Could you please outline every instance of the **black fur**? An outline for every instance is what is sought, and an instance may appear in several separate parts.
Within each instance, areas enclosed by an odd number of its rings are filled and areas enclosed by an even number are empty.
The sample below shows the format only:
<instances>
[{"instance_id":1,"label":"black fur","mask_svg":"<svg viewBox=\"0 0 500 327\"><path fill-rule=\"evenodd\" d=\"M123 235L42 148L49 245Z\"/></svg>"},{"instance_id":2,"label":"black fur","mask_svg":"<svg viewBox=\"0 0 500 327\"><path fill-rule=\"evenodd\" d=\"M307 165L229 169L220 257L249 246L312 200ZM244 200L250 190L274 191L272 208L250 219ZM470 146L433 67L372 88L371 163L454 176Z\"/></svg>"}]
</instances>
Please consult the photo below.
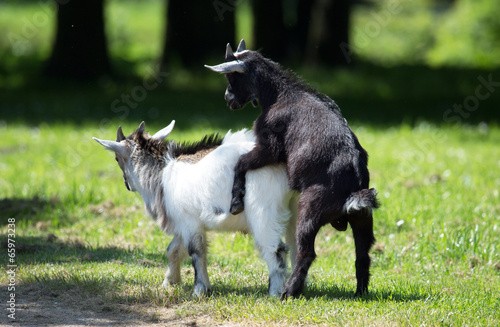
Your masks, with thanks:
<instances>
[{"instance_id":1,"label":"black fur","mask_svg":"<svg viewBox=\"0 0 500 327\"><path fill-rule=\"evenodd\" d=\"M286 163L291 188L302 193L299 203L299 211L296 231L298 250L295 267L282 293L282 298L299 295L302 291L308 270L315 258L314 243L318 231L324 224L330 224L339 230L346 230L348 222L353 230L356 247L356 257L357 295L363 294L368 288L370 259L368 253L375 240L373 234L372 208L376 207L375 191L366 191L369 187L368 156L342 115L339 108L333 100L311 88L290 71L285 71L277 64L253 51L245 51L225 59L229 61L237 59L245 63L245 73L227 73L228 87L226 93L226 100L231 109L240 109L248 103L257 99L263 111L254 124L254 130L257 137L257 143L254 149L241 157L236 166L231 212L237 213L243 210L243 197L245 193L245 175L247 171L278 163ZM355 199L362 199L367 193L371 198L361 203L368 203L366 207L348 214L344 210L345 201L353 194Z\"/></svg>"},{"instance_id":2,"label":"black fur","mask_svg":"<svg viewBox=\"0 0 500 327\"><path fill-rule=\"evenodd\" d=\"M286 269L286 256L288 252L288 248L287 245L281 242L280 243L276 252L276 256L279 263L280 268L285 269Z\"/></svg>"}]
</instances>

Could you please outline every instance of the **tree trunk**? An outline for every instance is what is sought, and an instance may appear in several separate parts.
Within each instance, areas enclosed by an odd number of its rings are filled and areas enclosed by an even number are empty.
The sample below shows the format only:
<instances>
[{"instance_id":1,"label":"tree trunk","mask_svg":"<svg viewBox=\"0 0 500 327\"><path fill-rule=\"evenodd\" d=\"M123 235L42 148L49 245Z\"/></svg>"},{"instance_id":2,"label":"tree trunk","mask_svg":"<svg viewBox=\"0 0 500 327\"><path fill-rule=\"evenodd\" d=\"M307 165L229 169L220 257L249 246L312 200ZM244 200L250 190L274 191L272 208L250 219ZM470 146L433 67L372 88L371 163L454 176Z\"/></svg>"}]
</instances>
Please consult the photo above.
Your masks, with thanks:
<instances>
[{"instance_id":1,"label":"tree trunk","mask_svg":"<svg viewBox=\"0 0 500 327\"><path fill-rule=\"evenodd\" d=\"M57 33L51 57L49 59L45 71L45 75L51 77L80 80L96 78L101 76L110 74L110 67L106 43L106 39L104 29L104 0L72 0L68 1L58 1L57 24Z\"/></svg>"},{"instance_id":2,"label":"tree trunk","mask_svg":"<svg viewBox=\"0 0 500 327\"><path fill-rule=\"evenodd\" d=\"M162 67L172 63L176 63L187 68L192 68L201 69L206 60L213 58L219 58L221 61L225 52L225 47L227 43L231 43L234 48L235 38L235 22L234 18L235 4L235 0L206 0L202 1L188 0L168 0L167 13L166 40L164 46L162 61Z\"/></svg>"},{"instance_id":3,"label":"tree trunk","mask_svg":"<svg viewBox=\"0 0 500 327\"><path fill-rule=\"evenodd\" d=\"M313 17L318 20L312 22L316 25L311 27L311 31L309 39L308 52L308 62L321 63L331 65L346 65L351 62L351 58L346 55L346 49L349 45L350 12L352 3L352 0L317 0L313 12Z\"/></svg>"},{"instance_id":4,"label":"tree trunk","mask_svg":"<svg viewBox=\"0 0 500 327\"><path fill-rule=\"evenodd\" d=\"M287 32L283 20L283 5L281 0L252 0L252 7L254 19L254 25L253 29L254 39L254 49L261 49L264 56L276 61L280 61L285 58L287 54L288 38Z\"/></svg>"},{"instance_id":5,"label":"tree trunk","mask_svg":"<svg viewBox=\"0 0 500 327\"><path fill-rule=\"evenodd\" d=\"M305 59L306 55L306 51L308 43L308 39L310 31L310 27L312 18L312 10L316 1L317 0L298 0L297 13L297 19L296 24L294 28L293 37L291 41L291 45L293 50L292 53L295 60L301 62Z\"/></svg>"}]
</instances>

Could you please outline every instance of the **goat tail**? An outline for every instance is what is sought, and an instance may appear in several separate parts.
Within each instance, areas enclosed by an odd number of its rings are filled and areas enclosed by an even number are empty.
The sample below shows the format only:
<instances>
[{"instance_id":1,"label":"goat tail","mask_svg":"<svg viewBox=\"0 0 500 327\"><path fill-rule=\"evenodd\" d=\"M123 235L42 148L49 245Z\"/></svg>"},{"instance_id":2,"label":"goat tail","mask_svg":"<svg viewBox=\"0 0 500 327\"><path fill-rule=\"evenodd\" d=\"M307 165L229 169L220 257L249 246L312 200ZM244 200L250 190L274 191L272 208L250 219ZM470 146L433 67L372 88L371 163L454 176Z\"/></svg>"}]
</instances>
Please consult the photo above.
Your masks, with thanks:
<instances>
[{"instance_id":1,"label":"goat tail","mask_svg":"<svg viewBox=\"0 0 500 327\"><path fill-rule=\"evenodd\" d=\"M359 211L366 210L370 210L374 209L379 208L380 204L377 198L377 192L375 188L371 188L369 189L363 189L359 191L351 193L351 194L346 201L344 205L343 209L346 214L350 214Z\"/></svg>"}]
</instances>

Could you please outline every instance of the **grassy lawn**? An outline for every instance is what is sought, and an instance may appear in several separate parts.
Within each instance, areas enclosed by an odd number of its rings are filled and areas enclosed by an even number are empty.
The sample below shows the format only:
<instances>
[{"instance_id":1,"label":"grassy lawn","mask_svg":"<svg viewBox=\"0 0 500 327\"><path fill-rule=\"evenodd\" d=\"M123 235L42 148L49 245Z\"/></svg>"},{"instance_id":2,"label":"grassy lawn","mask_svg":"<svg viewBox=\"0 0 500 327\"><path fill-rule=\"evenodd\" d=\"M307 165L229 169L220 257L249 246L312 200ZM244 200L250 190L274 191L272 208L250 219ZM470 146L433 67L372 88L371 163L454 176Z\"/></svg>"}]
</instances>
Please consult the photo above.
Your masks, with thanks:
<instances>
[{"instance_id":1,"label":"grassy lawn","mask_svg":"<svg viewBox=\"0 0 500 327\"><path fill-rule=\"evenodd\" d=\"M109 33L121 33L109 44L115 64L134 63L134 72L142 77L119 84L104 80L94 85L82 85L28 82L29 75L15 73L22 66L39 68L38 59L48 56L51 24L40 26L21 56L11 56L12 48L0 53L0 104L0 264L8 271L8 250L9 218L15 218L16 321L26 325L220 325L436 326L491 326L500 325L500 115L500 91L495 85L483 100L477 100L476 90L484 79L500 80L500 70L433 69L416 65L385 68L362 62L344 69L298 69L307 81L336 100L369 155L372 186L378 189L382 206L375 214L376 244L372 252L373 263L370 295L355 300L354 244L351 232L337 232L328 226L320 231L316 243L318 257L312 267L304 296L283 303L267 296L267 268L254 248L252 237L234 233L210 233L209 273L214 291L203 300L192 296L194 274L189 260L183 264L181 286L165 289L161 287L166 267L166 248L172 237L162 233L144 211L140 195L126 191L115 158L90 138L113 139L120 124L127 135L144 120L148 131L155 132L175 119L177 123L171 137L177 140L196 140L209 133L249 127L259 112L251 107L231 113L223 101L224 79L201 69L194 77L181 70L170 70L155 88L142 95L143 80L160 46L152 42L143 42L150 47L134 47L134 39L160 39L162 1L154 1L143 9L134 2L112 3L106 8L110 13ZM14 28L17 12L3 10L0 4L0 26ZM28 18L39 10L36 2L21 9ZM474 110L449 114L455 105L472 106ZM0 286L7 291L10 281L7 273L0 274ZM0 324L10 322L2 305ZM129 25L131 11L143 18ZM8 39L0 34L0 48L5 49ZM143 22L149 17L152 28Z\"/></svg>"},{"instance_id":2,"label":"grassy lawn","mask_svg":"<svg viewBox=\"0 0 500 327\"><path fill-rule=\"evenodd\" d=\"M422 122L412 126L403 124L388 128L355 122L353 128L369 153L373 185L379 190L383 206L375 214L376 245L373 254L371 294L361 300L351 297L355 288L353 239L350 232L340 233L325 227L316 239L318 258L314 263L304 297L283 303L267 296L267 268L254 249L251 237L238 234L210 234L209 274L215 290L207 299L197 300L192 295L193 272L188 261L182 269L184 285L167 291L160 287L166 267L165 249L171 237L164 235L144 213L139 195L127 192L121 180L121 173L112 156L91 140L92 136L114 138L117 123L99 127L99 120L78 122L26 124L19 122L3 122L0 132L0 178L1 244L6 244L8 217L16 217L16 287L22 295L23 290L60 301L82 301L84 309L105 314L134 312L147 321L162 322L162 308L174 310L173 319L207 319L212 323L232 322L249 324L406 325L495 325L500 318L500 256L500 208L499 204L500 128L488 125L448 127ZM195 110L181 114L167 114L181 123L171 136L177 140L196 139L210 131L226 131L217 124L187 122L190 117L196 117ZM157 120L144 116L152 133L170 121L162 112ZM126 134L136 128L140 118L121 122ZM240 114L221 111L221 126ZM5 248L1 260L7 265ZM3 274L2 285L8 282Z\"/></svg>"}]
</instances>

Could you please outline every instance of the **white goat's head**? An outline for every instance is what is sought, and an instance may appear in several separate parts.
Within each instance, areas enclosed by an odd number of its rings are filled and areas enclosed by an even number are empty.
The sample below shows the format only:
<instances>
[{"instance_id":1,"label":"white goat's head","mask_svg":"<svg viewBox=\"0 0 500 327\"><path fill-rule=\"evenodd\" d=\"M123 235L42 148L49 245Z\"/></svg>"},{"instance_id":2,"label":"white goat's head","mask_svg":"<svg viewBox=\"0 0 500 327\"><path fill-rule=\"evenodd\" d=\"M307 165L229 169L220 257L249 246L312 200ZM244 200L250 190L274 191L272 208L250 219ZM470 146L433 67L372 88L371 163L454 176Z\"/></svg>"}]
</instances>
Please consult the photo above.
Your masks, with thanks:
<instances>
[{"instance_id":1,"label":"white goat's head","mask_svg":"<svg viewBox=\"0 0 500 327\"><path fill-rule=\"evenodd\" d=\"M250 101L255 108L257 105L257 97L255 93L255 89L252 65L252 59L257 58L261 55L256 52L248 50L246 49L245 41L242 39L235 53L228 42L226 47L225 62L215 66L204 66L217 73L225 74L228 84L225 94L225 99L231 109L235 110L243 108Z\"/></svg>"},{"instance_id":2,"label":"white goat's head","mask_svg":"<svg viewBox=\"0 0 500 327\"><path fill-rule=\"evenodd\" d=\"M164 140L171 132L175 124L175 119L169 125L152 136L145 132L145 122L141 123L135 132L125 137L120 126L117 131L117 137L116 141L106 140L102 140L94 137L92 138L102 145L107 149L115 152L115 159L118 163L122 171L125 185L128 190L134 192L141 189L140 178L138 175L138 169L146 167L147 164L151 164L151 160L163 161L163 156Z\"/></svg>"}]
</instances>

